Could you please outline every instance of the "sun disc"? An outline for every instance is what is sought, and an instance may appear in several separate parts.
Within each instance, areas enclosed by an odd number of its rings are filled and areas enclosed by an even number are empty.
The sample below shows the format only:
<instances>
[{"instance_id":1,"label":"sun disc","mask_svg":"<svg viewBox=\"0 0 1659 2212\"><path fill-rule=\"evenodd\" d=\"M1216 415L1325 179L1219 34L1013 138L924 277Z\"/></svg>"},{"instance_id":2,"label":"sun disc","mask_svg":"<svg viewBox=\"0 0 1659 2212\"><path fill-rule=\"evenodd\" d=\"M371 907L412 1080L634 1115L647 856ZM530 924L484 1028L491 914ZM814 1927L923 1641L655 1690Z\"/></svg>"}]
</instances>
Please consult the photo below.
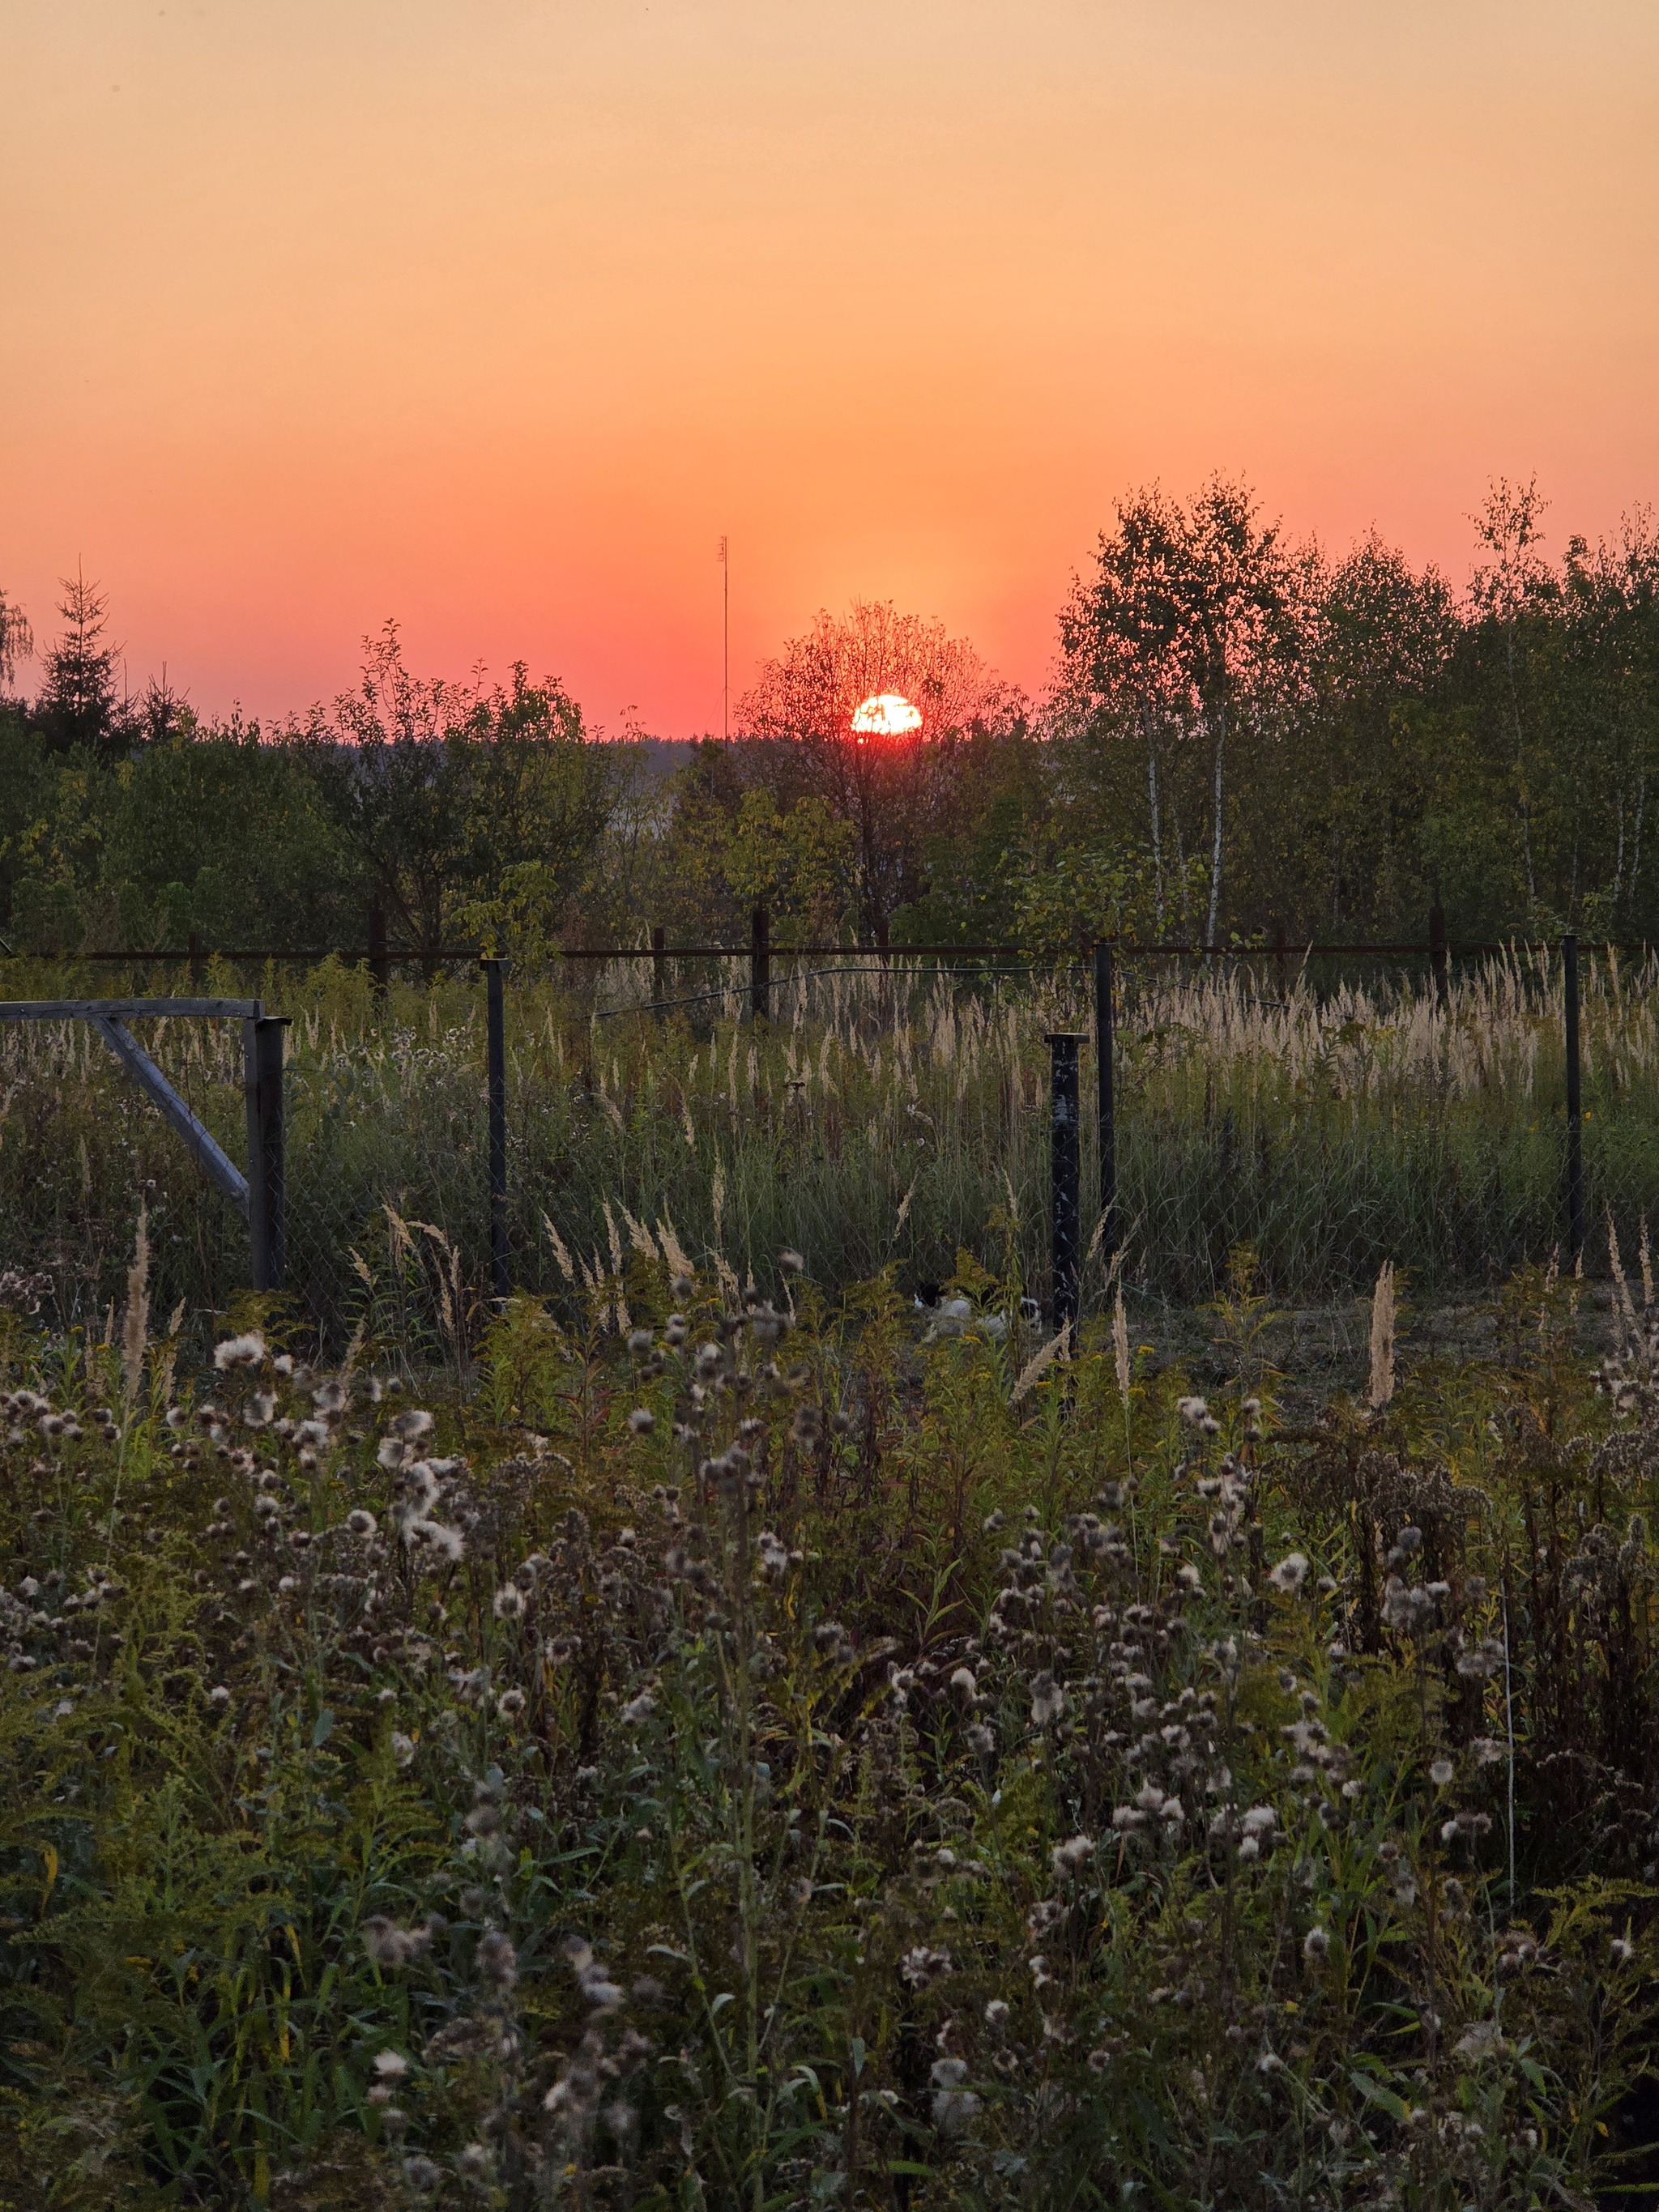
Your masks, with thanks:
<instances>
[{"instance_id":1,"label":"sun disc","mask_svg":"<svg viewBox=\"0 0 1659 2212\"><path fill-rule=\"evenodd\" d=\"M920 710L899 692L886 692L867 697L854 710L850 727L860 738L873 736L896 737L909 734L921 727L923 718Z\"/></svg>"}]
</instances>

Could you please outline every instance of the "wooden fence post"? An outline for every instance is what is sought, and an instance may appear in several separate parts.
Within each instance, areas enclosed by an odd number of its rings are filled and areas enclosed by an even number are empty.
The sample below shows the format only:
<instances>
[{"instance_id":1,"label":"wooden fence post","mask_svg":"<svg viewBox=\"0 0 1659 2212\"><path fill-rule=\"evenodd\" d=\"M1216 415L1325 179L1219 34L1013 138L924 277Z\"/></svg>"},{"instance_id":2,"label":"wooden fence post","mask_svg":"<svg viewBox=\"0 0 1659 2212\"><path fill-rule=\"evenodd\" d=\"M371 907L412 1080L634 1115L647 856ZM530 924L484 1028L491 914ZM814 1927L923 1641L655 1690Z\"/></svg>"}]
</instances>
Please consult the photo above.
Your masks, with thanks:
<instances>
[{"instance_id":1,"label":"wooden fence post","mask_svg":"<svg viewBox=\"0 0 1659 2212\"><path fill-rule=\"evenodd\" d=\"M754 908L751 918L750 975L750 1018L765 1018L769 1011L770 975L769 955L769 915L766 906L761 905Z\"/></svg>"}]
</instances>

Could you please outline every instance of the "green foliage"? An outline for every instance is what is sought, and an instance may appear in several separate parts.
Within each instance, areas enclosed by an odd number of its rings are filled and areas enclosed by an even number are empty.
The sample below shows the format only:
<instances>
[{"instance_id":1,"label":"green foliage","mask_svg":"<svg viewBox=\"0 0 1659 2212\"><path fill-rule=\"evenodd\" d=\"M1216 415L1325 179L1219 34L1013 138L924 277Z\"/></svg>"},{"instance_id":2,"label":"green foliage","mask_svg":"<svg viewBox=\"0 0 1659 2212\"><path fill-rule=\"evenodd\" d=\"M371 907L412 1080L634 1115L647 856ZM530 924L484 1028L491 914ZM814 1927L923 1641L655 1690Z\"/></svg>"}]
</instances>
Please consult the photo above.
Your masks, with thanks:
<instances>
[{"instance_id":1,"label":"green foliage","mask_svg":"<svg viewBox=\"0 0 1659 2212\"><path fill-rule=\"evenodd\" d=\"M775 941L786 945L793 938L836 941L854 898L855 836L852 823L836 818L823 799L808 794L784 811L769 791L751 789L741 795L734 831L722 862L726 881L740 908L765 905L775 917Z\"/></svg>"},{"instance_id":2,"label":"green foliage","mask_svg":"<svg viewBox=\"0 0 1659 2212\"><path fill-rule=\"evenodd\" d=\"M1111 925L1143 938L1420 940L1437 896L1455 939L1556 933L1659 936L1651 788L1659 766L1659 541L1639 511L1612 538L1546 556L1537 487L1496 483L1476 520L1476 560L1464 594L1370 534L1340 558L1290 544L1246 485L1213 478L1184 503L1155 489L1128 495L1061 611L1054 683L1036 707L997 682L964 641L882 604L825 614L758 672L732 744L700 744L678 773L653 781L650 746L598 744L564 686L515 665L505 684L422 679L406 666L395 624L368 641L359 690L279 729L204 726L164 684L118 702L96 586L73 583L40 698L0 714L0 930L28 952L71 952L102 936L139 948L196 933L210 945L363 943L378 900L393 951L430 963L459 940L526 961L659 927L684 944L739 939L755 902L774 909L781 940L848 935L863 944L1027 941L1043 951ZM854 706L883 689L903 691L923 717L913 735L853 741ZM12 669L28 642L18 609L0 599Z\"/></svg>"},{"instance_id":3,"label":"green foliage","mask_svg":"<svg viewBox=\"0 0 1659 2212\"><path fill-rule=\"evenodd\" d=\"M246 1331L175 1403L170 1352L155 1346L131 1413L93 1403L112 1362L12 1323L3 1336L0 1722L0 2198L45 2208L483 2204L1012 2206L1383 2203L1497 2212L1639 2179L1628 2125L1653 2048L1653 1491L1659 1455L1659 1317L1632 1306L1599 1374L1579 1351L1572 1289L1534 1275L1506 1295L1484 1364L1407 1370L1386 1414L1340 1402L1292 1431L1248 1362L1260 1315L1246 1265L1218 1317L1247 1366L1208 1402L1089 1337L1074 1359L1033 1363L1014 1285L965 1262L959 1300L924 1326L882 1277L834 1306L787 1261L748 1297L638 1251L574 1331L521 1298L486 1334L471 1383L414 1404L385 1380L404 1352L367 1323L344 1368L312 1371Z\"/></svg>"}]
</instances>

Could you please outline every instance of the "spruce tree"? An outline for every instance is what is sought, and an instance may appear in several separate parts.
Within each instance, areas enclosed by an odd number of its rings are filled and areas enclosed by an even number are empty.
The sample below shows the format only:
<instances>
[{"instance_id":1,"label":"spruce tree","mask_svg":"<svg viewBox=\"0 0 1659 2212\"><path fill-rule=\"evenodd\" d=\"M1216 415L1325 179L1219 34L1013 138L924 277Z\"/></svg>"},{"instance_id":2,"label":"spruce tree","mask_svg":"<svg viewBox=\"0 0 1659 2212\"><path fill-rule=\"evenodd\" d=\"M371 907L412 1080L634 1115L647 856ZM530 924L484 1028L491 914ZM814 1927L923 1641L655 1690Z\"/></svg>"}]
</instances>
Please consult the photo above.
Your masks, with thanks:
<instances>
[{"instance_id":1,"label":"spruce tree","mask_svg":"<svg viewBox=\"0 0 1659 2212\"><path fill-rule=\"evenodd\" d=\"M45 661L45 680L35 713L51 744L63 749L82 743L105 753L125 747L131 737L128 708L117 687L118 648L105 642L108 600L78 572L76 579L61 579L64 595L58 608L65 627Z\"/></svg>"}]
</instances>

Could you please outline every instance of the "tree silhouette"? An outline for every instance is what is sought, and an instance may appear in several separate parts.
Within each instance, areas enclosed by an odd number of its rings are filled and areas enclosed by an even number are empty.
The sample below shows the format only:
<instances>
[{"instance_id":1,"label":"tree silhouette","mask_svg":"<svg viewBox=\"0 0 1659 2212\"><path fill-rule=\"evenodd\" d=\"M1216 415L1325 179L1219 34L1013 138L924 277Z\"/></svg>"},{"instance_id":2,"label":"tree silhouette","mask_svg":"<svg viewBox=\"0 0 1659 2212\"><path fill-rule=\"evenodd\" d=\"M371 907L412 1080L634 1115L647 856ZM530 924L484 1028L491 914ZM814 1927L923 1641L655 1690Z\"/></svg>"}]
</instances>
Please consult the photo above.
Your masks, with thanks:
<instances>
[{"instance_id":1,"label":"tree silhouette","mask_svg":"<svg viewBox=\"0 0 1659 2212\"><path fill-rule=\"evenodd\" d=\"M108 608L105 596L78 571L76 579L61 579L64 592L58 609L65 627L45 661L45 683L36 707L36 714L52 744L63 750L81 744L105 752L125 748L132 737L130 716L117 689L116 672L120 649L104 642Z\"/></svg>"},{"instance_id":2,"label":"tree silhouette","mask_svg":"<svg viewBox=\"0 0 1659 2212\"><path fill-rule=\"evenodd\" d=\"M9 599L3 590L0 588L0 686L9 685L15 675L18 663L32 655L33 647L32 630L21 607Z\"/></svg>"}]
</instances>

